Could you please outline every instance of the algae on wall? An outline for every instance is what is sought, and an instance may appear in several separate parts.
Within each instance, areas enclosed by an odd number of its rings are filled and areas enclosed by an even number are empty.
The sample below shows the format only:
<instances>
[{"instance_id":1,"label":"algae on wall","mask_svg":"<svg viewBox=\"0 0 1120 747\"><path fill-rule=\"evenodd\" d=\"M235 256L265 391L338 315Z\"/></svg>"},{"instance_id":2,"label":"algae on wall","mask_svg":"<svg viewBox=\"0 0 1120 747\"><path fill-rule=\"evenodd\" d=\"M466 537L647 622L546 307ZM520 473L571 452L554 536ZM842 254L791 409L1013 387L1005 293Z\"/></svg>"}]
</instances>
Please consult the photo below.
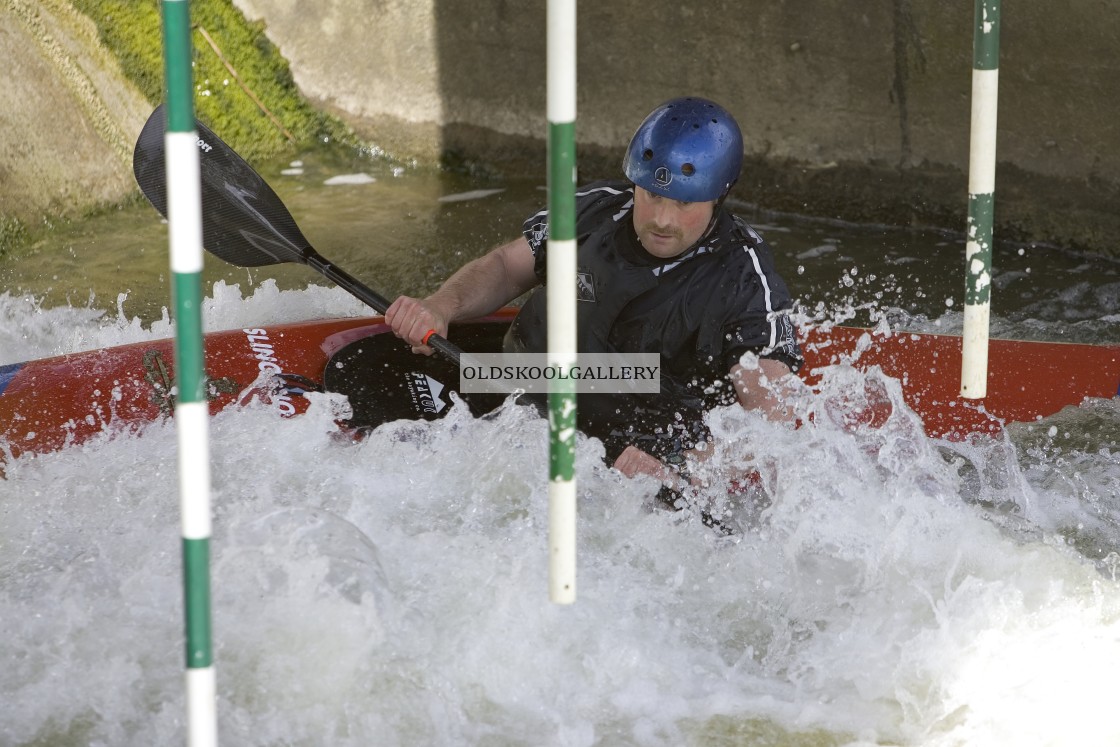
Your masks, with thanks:
<instances>
[{"instance_id":1,"label":"algae on wall","mask_svg":"<svg viewBox=\"0 0 1120 747\"><path fill-rule=\"evenodd\" d=\"M0 171L6 174L0 189L0 260L6 260L56 226L140 198L131 173L131 157L136 135L148 113L165 98L161 5L159 0L8 0L0 3L0 36L9 54L10 83L2 98L11 111L11 126L0 135ZM296 87L287 63L263 33L263 23L250 23L228 0L190 0L196 116L250 161L283 156L322 140L358 146L345 125L309 106Z\"/></svg>"},{"instance_id":2,"label":"algae on wall","mask_svg":"<svg viewBox=\"0 0 1120 747\"><path fill-rule=\"evenodd\" d=\"M17 219L0 215L0 258L2 258L12 250L21 247L26 240L27 232L25 225Z\"/></svg>"},{"instance_id":3,"label":"algae on wall","mask_svg":"<svg viewBox=\"0 0 1120 747\"><path fill-rule=\"evenodd\" d=\"M311 107L297 91L288 64L264 34L263 23L251 23L227 0L190 0L196 116L248 160L274 156L290 151L296 142L352 140L346 126ZM164 77L162 27L159 0L73 0L75 6L96 23L101 40L119 60L123 70L154 106L164 99Z\"/></svg>"}]
</instances>

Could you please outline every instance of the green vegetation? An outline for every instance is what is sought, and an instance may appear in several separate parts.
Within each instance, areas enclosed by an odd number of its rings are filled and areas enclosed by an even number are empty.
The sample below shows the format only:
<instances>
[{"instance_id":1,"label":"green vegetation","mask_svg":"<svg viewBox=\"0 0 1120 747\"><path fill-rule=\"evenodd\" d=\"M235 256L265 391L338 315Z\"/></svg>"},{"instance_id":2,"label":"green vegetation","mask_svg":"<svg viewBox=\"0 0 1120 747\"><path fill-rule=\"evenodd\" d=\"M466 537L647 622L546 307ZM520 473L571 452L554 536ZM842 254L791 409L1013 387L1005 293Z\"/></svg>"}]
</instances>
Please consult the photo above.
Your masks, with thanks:
<instances>
[{"instance_id":1,"label":"green vegetation","mask_svg":"<svg viewBox=\"0 0 1120 747\"><path fill-rule=\"evenodd\" d=\"M26 228L22 222L15 218L0 216L0 259L20 248L26 243L27 235Z\"/></svg>"},{"instance_id":2,"label":"green vegetation","mask_svg":"<svg viewBox=\"0 0 1120 747\"><path fill-rule=\"evenodd\" d=\"M266 37L263 23L251 23L227 0L190 0L196 116L248 160L268 158L290 151L294 145L284 130L298 143L354 140L345 125L312 108L301 96L294 83L287 63ZM102 43L121 61L122 69L154 106L164 100L164 80L162 28L159 0L74 0L75 7L96 22ZM278 125L265 113L253 96L276 118ZM237 73L235 78L222 59ZM217 48L217 52L206 38L207 34Z\"/></svg>"}]
</instances>

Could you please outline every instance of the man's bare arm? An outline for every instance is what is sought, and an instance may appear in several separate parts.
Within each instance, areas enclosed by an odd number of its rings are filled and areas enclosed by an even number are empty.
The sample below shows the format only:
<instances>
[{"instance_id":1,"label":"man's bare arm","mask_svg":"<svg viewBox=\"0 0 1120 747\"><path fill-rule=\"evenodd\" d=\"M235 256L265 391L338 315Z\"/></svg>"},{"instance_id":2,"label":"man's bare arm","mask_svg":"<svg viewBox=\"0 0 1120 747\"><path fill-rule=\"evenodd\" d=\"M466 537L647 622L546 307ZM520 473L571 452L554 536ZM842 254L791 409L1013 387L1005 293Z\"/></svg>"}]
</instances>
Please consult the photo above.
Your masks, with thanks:
<instances>
[{"instance_id":1,"label":"man's bare arm","mask_svg":"<svg viewBox=\"0 0 1120 747\"><path fill-rule=\"evenodd\" d=\"M737 363L730 368L730 377L735 387L740 404L748 410L758 410L771 420L790 421L794 419L794 415L782 401L780 379L792 374L790 368L784 363L778 360L767 358L758 358L756 367L746 367Z\"/></svg>"},{"instance_id":2,"label":"man's bare arm","mask_svg":"<svg viewBox=\"0 0 1120 747\"><path fill-rule=\"evenodd\" d=\"M430 330L444 337L451 322L484 316L502 307L537 285L539 281L534 272L534 257L526 239L522 236L498 247L465 265L448 278L436 292L423 300L401 295L388 309L385 316L394 333L414 346L415 351L431 355L431 349L421 344Z\"/></svg>"}]
</instances>

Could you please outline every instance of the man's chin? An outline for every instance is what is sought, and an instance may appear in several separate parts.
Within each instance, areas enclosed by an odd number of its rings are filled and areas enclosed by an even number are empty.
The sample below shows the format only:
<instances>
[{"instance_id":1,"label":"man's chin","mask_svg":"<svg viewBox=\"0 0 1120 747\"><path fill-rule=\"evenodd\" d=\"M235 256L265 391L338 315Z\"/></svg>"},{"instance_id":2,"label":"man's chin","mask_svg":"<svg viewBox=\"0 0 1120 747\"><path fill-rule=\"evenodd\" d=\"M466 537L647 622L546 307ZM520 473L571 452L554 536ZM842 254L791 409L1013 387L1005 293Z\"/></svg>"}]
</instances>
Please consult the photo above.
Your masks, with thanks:
<instances>
[{"instance_id":1,"label":"man's chin","mask_svg":"<svg viewBox=\"0 0 1120 747\"><path fill-rule=\"evenodd\" d=\"M660 236L652 234L645 234L639 237L645 250L656 257L667 258L675 256L680 253L679 241L676 237L664 236Z\"/></svg>"}]
</instances>

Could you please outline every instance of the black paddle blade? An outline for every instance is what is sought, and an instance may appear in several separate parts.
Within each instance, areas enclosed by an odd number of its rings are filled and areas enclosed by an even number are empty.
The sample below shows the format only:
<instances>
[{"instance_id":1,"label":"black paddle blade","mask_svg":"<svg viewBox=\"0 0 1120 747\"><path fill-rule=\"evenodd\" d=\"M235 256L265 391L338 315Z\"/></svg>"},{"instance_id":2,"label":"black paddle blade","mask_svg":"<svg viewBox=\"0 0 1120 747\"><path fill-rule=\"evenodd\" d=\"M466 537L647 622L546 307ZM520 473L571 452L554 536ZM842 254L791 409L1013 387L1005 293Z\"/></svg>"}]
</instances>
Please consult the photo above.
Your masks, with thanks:
<instances>
[{"instance_id":1,"label":"black paddle blade","mask_svg":"<svg viewBox=\"0 0 1120 747\"><path fill-rule=\"evenodd\" d=\"M403 419L420 420L436 420L448 414L455 398L466 403L474 415L479 416L498 408L507 397L503 394L465 394L458 391L460 371L458 365L445 359L414 354L405 343L387 331L348 344L332 356L324 369L323 386L326 391L347 394L352 414L346 425L359 430L369 430L385 423ZM481 322L467 325L456 331L461 343L476 352L500 350L502 337L508 326L508 322Z\"/></svg>"},{"instance_id":2,"label":"black paddle blade","mask_svg":"<svg viewBox=\"0 0 1120 747\"><path fill-rule=\"evenodd\" d=\"M290 262L307 263L312 250L286 207L267 183L233 150L205 126L196 121L200 156L203 238L204 248L229 263L244 267L256 267ZM143 193L160 213L167 218L165 146L166 118L165 106L161 104L150 116L137 141L133 161L135 178Z\"/></svg>"}]
</instances>

